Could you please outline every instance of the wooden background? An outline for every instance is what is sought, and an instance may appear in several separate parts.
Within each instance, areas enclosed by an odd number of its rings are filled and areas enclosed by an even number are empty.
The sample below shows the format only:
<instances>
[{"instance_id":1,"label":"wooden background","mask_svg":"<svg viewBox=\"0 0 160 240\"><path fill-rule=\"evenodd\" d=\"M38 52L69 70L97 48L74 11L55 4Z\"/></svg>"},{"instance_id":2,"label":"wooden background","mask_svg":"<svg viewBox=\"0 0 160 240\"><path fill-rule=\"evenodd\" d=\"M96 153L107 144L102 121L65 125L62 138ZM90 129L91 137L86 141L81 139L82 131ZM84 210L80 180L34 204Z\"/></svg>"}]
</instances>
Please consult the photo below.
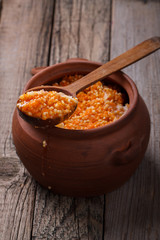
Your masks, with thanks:
<instances>
[{"instance_id":1,"label":"wooden background","mask_svg":"<svg viewBox=\"0 0 160 240\"><path fill-rule=\"evenodd\" d=\"M141 95L145 100L151 116L151 133L149 145L145 156L140 166L130 180L119 189L107 195L91 198L70 198L63 196L55 195L49 191L44 189L34 181L18 159L12 139L11 125L13 113L17 99L25 84L30 78L30 68L37 66L50 65L74 57L81 57L96 61L105 62L130 48L142 41L153 36L160 36L160 0L155 0L60 0L0 0L0 240L7 240L49 239L58 240L103 240L160 240L160 102L159 98L160 92L160 50L123 71L133 78Z\"/></svg>"}]
</instances>

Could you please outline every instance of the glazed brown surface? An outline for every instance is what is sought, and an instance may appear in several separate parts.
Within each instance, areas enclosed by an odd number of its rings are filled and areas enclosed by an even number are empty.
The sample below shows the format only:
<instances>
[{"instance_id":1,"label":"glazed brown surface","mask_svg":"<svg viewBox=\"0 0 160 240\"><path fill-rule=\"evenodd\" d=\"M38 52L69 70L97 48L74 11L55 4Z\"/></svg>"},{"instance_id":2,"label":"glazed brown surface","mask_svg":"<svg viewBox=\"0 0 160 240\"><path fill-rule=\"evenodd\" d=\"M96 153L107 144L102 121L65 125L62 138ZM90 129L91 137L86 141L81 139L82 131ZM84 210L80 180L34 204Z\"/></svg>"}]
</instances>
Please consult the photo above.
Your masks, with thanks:
<instances>
[{"instance_id":1,"label":"glazed brown surface","mask_svg":"<svg viewBox=\"0 0 160 240\"><path fill-rule=\"evenodd\" d=\"M110 76L109 80L120 85L127 92L129 99L130 107L127 113L117 121L108 125L94 129L84 130L71 130L58 128L56 127L50 130L43 130L35 128L20 118L16 110L14 114L13 123L13 136L17 152L25 166L31 174L39 183L57 193L73 196L89 196L100 195L111 191L122 185L133 174L143 157L149 140L150 122L147 109L143 101L139 95L135 86L131 79L122 72L118 72ZM73 69L78 72L80 68L84 70L82 73L90 71L91 67L96 68L98 64L81 60L77 60L56 65L48 68L33 77L27 84L26 88L35 86L35 82L39 84L47 84L47 75L49 72L50 78L48 81L56 81L60 75L71 74ZM55 71L57 67L59 71ZM65 72L66 67L68 72Z\"/></svg>"}]
</instances>

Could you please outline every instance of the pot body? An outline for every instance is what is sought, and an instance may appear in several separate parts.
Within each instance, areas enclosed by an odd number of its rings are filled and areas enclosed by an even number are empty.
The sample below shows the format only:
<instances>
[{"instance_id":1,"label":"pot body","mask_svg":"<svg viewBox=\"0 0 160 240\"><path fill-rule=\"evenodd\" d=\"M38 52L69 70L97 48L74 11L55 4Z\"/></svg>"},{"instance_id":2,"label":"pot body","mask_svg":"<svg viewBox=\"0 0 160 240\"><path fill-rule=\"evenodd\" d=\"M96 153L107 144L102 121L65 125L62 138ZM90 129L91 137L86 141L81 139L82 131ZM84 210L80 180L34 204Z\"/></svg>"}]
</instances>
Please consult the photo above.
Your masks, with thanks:
<instances>
[{"instance_id":1,"label":"pot body","mask_svg":"<svg viewBox=\"0 0 160 240\"><path fill-rule=\"evenodd\" d=\"M130 108L128 112L118 120L106 126L89 130L68 130L55 127L51 129L39 129L32 126L23 120L19 115L17 109L15 109L12 126L13 138L17 153L24 165L32 176L42 185L50 189L55 193L72 196L91 196L100 195L112 191L120 186L129 179L136 169L143 158L149 141L150 125L150 120L147 108L143 100L139 95L135 85L130 78L120 71L110 76L110 80L119 84L125 89L129 96ZM77 59L65 63L52 66L35 75L26 85L25 90L29 88L53 81L67 74L80 73L85 74L97 68L100 64L92 62Z\"/></svg>"}]
</instances>

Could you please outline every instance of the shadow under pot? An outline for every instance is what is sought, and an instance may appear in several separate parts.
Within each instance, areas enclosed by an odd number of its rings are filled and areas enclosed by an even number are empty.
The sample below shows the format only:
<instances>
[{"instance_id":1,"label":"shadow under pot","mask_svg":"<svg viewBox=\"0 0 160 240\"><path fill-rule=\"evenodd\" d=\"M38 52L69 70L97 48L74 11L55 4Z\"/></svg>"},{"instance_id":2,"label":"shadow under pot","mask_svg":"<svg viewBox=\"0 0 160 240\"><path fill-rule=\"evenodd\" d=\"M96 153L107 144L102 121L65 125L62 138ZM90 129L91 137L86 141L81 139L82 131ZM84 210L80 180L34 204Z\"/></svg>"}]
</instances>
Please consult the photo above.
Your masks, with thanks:
<instances>
[{"instance_id":1,"label":"shadow under pot","mask_svg":"<svg viewBox=\"0 0 160 240\"><path fill-rule=\"evenodd\" d=\"M24 121L19 115L17 109L15 109L12 126L13 138L17 153L26 168L36 181L45 187L53 191L54 193L71 196L94 196L103 194L114 190L119 187L127 181L135 171L144 156L148 144L150 131L150 120L148 111L144 102L139 94L133 81L123 72L119 71L109 76L104 82L109 82L117 85L121 87L127 95L129 103L129 107L126 113L119 119L107 125L91 129L82 130L66 129L55 127L48 129L43 129L37 128ZM39 85L52 84L66 75L73 75L77 73L84 75L99 67L100 63L93 62L81 59L73 59L48 67L44 69L32 77L26 85L24 90L26 90Z\"/></svg>"}]
</instances>

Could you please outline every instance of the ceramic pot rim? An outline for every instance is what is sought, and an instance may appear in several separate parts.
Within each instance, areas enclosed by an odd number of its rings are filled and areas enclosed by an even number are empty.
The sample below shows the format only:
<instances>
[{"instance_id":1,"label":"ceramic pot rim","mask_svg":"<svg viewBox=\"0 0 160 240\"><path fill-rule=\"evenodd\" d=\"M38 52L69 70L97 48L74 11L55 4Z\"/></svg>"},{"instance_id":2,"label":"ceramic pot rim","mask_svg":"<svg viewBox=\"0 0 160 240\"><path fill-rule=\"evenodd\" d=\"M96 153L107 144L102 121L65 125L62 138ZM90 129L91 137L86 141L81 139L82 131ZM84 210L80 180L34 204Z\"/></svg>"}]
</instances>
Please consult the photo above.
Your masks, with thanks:
<instances>
[{"instance_id":1,"label":"ceramic pot rim","mask_svg":"<svg viewBox=\"0 0 160 240\"><path fill-rule=\"evenodd\" d=\"M133 81L128 75L121 71L119 71L109 76L109 79L114 82L112 78L113 75L113 78L117 75L121 76L126 82L130 88L130 93L128 92L126 88L119 83L118 84L124 88L127 93L129 97L130 102L129 104L129 108L125 114L119 119L109 124L104 126L91 129L82 130L66 129L61 128L57 127L53 127L53 128L48 130L51 134L53 130L53 132L58 134L59 135L75 136L80 135L88 135L97 134L95 135L103 134L105 131L105 134L118 129L124 125L132 115L136 108L138 102L138 98L139 96L137 88L134 82ZM46 74L50 76L51 77L54 70L54 72L63 67L64 66L69 68L66 69L70 70L73 66L74 65L83 65L92 66L98 67L102 65L102 63L90 61L83 59L76 58L74 59L70 59L65 62L54 64L56 65L49 66L42 70L31 78L27 83L25 86L24 91L28 90L32 84L38 82L38 79L42 78L42 80L44 76L44 80ZM47 79L45 83L43 81L43 84L45 84L51 80ZM33 86L37 86L36 84Z\"/></svg>"}]
</instances>

